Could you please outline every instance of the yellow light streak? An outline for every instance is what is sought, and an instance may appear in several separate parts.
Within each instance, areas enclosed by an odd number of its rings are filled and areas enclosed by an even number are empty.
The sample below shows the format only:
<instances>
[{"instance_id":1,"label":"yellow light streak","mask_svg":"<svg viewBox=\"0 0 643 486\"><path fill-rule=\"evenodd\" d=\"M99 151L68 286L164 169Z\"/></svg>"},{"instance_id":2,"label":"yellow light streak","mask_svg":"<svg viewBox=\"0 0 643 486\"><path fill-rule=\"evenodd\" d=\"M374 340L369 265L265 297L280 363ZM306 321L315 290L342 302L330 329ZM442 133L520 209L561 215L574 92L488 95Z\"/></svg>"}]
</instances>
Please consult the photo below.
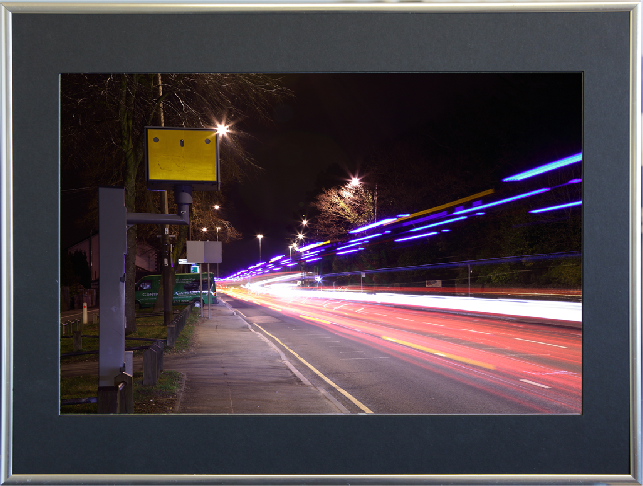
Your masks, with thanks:
<instances>
[{"instance_id":1,"label":"yellow light streak","mask_svg":"<svg viewBox=\"0 0 643 486\"><path fill-rule=\"evenodd\" d=\"M381 336L382 339L406 346L415 349L422 351L451 359L457 361L481 367L488 369L495 369L495 366L490 364L455 355L448 353L407 342L384 336Z\"/></svg>"}]
</instances>

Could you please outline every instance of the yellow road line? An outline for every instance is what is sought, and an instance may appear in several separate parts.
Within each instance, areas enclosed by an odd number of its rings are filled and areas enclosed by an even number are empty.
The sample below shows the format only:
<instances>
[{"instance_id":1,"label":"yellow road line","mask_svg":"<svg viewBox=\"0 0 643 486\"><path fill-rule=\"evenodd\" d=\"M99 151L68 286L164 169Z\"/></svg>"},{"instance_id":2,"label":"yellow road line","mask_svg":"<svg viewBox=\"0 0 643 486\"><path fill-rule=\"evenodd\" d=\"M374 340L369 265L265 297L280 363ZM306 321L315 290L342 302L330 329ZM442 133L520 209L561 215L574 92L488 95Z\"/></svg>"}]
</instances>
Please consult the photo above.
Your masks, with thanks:
<instances>
[{"instance_id":1,"label":"yellow road line","mask_svg":"<svg viewBox=\"0 0 643 486\"><path fill-rule=\"evenodd\" d=\"M329 321L324 320L317 318L315 318L303 315L301 315L298 317L305 319L319 322L327 324L333 324Z\"/></svg>"},{"instance_id":2,"label":"yellow road line","mask_svg":"<svg viewBox=\"0 0 643 486\"><path fill-rule=\"evenodd\" d=\"M411 343L384 336L382 336L382 339L400 344L408 347L451 359L457 361L481 367L488 369L495 369L495 366L490 364L451 354L442 352L441 351L429 348Z\"/></svg>"},{"instance_id":3,"label":"yellow road line","mask_svg":"<svg viewBox=\"0 0 643 486\"><path fill-rule=\"evenodd\" d=\"M366 413L373 413L370 409L363 404L347 392L333 382L325 376L313 366L292 350L284 344L277 338L273 335L268 332L256 323L252 323L257 327L262 330L265 334L271 337L292 354L297 358L310 369L326 382L346 397L358 407Z\"/></svg>"}]
</instances>

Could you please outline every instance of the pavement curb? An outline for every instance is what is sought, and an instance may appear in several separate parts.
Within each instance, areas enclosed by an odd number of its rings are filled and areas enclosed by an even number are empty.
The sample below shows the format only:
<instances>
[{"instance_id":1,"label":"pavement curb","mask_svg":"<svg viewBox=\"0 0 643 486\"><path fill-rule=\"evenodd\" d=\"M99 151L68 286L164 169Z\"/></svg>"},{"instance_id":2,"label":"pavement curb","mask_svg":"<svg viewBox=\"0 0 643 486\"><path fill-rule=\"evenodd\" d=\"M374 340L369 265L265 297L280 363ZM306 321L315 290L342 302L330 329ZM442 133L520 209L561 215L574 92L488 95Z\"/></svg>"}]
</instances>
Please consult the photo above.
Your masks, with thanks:
<instances>
[{"instance_id":1,"label":"pavement curb","mask_svg":"<svg viewBox=\"0 0 643 486\"><path fill-rule=\"evenodd\" d=\"M220 300L229 310L233 312L233 315L242 319L246 324L251 332L255 333L260 338L263 340L279 353L281 359L296 377L305 385L313 388L317 390L336 406L340 410L342 414L348 414L352 413L326 390L318 387L312 384L291 362L286 356L283 351L266 336L262 333L255 330L245 315L239 311L231 307L227 302Z\"/></svg>"}]
</instances>

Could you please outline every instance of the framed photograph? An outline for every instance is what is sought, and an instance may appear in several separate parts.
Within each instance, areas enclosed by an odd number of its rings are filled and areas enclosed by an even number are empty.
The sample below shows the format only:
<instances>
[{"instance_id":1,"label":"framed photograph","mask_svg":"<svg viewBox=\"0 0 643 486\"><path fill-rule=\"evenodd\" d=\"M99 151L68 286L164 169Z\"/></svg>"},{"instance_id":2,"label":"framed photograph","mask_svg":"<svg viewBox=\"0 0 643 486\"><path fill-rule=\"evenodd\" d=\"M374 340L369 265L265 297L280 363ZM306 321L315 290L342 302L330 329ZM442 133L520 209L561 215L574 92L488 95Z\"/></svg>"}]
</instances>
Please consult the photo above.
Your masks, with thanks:
<instances>
[{"instance_id":1,"label":"framed photograph","mask_svg":"<svg viewBox=\"0 0 643 486\"><path fill-rule=\"evenodd\" d=\"M2 484L498 484L641 484L641 24L640 2L477 4L417 3L229 4L43 3L18 2L2 4L2 174L1 181L2 369ZM373 364L363 388L342 389L343 378L325 375L291 345L271 333L270 318L247 320L302 367L302 381L324 380L340 412L268 412L95 414L61 413L61 288L66 277L61 257L75 229L70 213L88 211L85 199L65 200L74 160L102 168L100 144L114 144L112 127L95 131L92 139L70 125L81 127L95 108L80 84L89 78L104 100L115 92L132 93L131 78L151 80L140 89L175 89L197 99L204 79L232 82L253 75L279 80L306 103L307 123L285 102L271 113L283 126L292 118L301 132L342 117L347 138L382 149L371 163L351 168L344 192L365 200L364 219L349 228L322 217L299 259L327 256L328 265L302 269L298 287L361 292L366 289L454 299L493 298L496 310L469 309L467 316L496 313L506 301L489 293L519 281L530 287L576 286L555 299L572 302L548 315L543 300L531 300L529 315L562 322L566 331L523 329L524 334L480 339L462 355L467 337L454 332L448 349L411 337L426 331L382 322L357 329L323 320L319 309L300 317L317 322L318 330L338 334L396 332L376 348L405 362L426 358L426 385L414 369L404 379L418 390L407 398L393 389L391 378ZM462 251L476 244L476 238L455 235L463 220L480 234L496 207L546 193L548 197L528 208L537 216L494 217L495 225L523 233L529 252L502 254L504 267ZM391 246L399 263L416 250L418 238L440 239L449 271L412 267L423 288L409 278L397 278L388 261L375 270L349 266L349 252ZM247 269L222 267L238 287L217 280L218 289L242 315L251 278L260 278L262 242L267 272L282 270L273 251L268 233L253 237L236 258L259 248L259 266L248 256ZM353 126L376 115L397 117L405 130L422 105L442 113L390 147L375 144ZM285 197L270 192L291 166L283 147L266 145L259 153L274 171L254 192L283 203ZM476 165L460 150L431 148L438 176L410 166L417 144L432 148L456 142L489 156ZM565 167L544 189L528 181L524 190L481 187L502 172L505 183ZM227 129L212 116L218 134L208 134L204 146L225 158ZM518 340L521 346L494 363L483 359L503 339ZM401 193L384 186L391 159L400 165ZM512 360L521 363L520 386L508 384L509 372L496 370ZM435 182L444 198L419 198L411 188ZM311 160L298 159L300 177L330 167ZM184 145L200 138L177 137L172 169L180 168ZM466 182L447 172L449 152L470 177ZM360 158L331 150L311 137L304 139L330 157ZM538 239L555 234L572 246L538 245ZM485 402L460 390L455 381L494 398ZM398 396L399 406L369 407L388 394ZM331 210L324 206L324 187L314 199L319 215ZM255 132L260 141L285 137L284 132ZM542 259L573 263L536 270ZM147 143L165 143L164 132L156 129ZM379 398L368 403L359 400L370 386ZM263 305L276 307L272 292L262 290ZM339 141L339 122L323 136ZM447 406L431 404L430 386ZM163 117L146 121L145 127L165 125ZM382 301L377 304L409 308L407 303ZM454 379L442 387L431 375ZM528 123L518 119L519 113L534 113ZM517 162L515 146L529 152ZM550 347L534 358L532 347ZM155 108L160 103L155 90L150 99ZM563 208L568 217L548 216ZM492 379L472 378L482 370ZM498 229L496 241L510 238ZM268 202L267 215L279 204ZM450 369L469 367L465 375Z\"/></svg>"}]
</instances>

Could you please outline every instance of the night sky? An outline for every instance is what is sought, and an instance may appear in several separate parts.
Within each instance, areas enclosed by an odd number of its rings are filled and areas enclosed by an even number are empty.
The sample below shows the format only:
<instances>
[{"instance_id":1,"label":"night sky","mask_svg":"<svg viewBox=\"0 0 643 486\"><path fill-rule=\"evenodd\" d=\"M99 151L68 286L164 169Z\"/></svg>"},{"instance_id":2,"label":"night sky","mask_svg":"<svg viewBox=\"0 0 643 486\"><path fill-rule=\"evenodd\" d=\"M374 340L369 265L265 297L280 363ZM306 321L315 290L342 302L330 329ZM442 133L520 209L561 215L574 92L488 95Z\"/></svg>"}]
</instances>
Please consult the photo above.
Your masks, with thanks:
<instances>
[{"instance_id":1,"label":"night sky","mask_svg":"<svg viewBox=\"0 0 643 486\"><path fill-rule=\"evenodd\" d=\"M310 214L309 203L322 186L340 185L356 175L369 184L368 159L393 148L402 140L426 154L426 169L439 178L442 171L463 170L459 188L436 195L435 200L441 204L490 188L489 184L509 175L582 151L582 73L521 74L389 73L347 74L276 74L295 96L274 108L272 124L249 119L241 121L239 126L248 136L244 138L245 147L263 171L239 183L223 181L226 203L221 215L243 234L243 239L224 245L220 276L224 277L259 261L259 246L256 234L262 234L262 260L288 253L288 246L299 230L302 217ZM89 236L86 230L74 223L74 218L63 216L60 246L65 248ZM84 205L82 192L74 193L74 181L63 180L62 215L70 214ZM428 146L454 155L454 168L444 164L433 166ZM400 171L409 163L401 153L396 165ZM408 207L405 212L417 212L428 207ZM223 141L220 160L225 163L225 145ZM465 151L468 155L465 161L460 160ZM378 213L378 220L388 216Z\"/></svg>"},{"instance_id":2,"label":"night sky","mask_svg":"<svg viewBox=\"0 0 643 486\"><path fill-rule=\"evenodd\" d=\"M222 277L259 261L259 246L256 234L263 234L261 260L288 253L288 245L301 227L298 222L308 213L308 203L319 175L334 163L341 167L340 174L334 171L335 183L340 184L357 175L367 182L369 174L364 169L366 158L393 145L401 138L422 141L423 137L433 138L433 143L462 147L479 154L468 171L472 193L489 187L478 187L476 174L507 176L582 150L582 78L580 74L483 74L366 73L362 74L302 74L281 76L283 83L294 92L295 98L275 108L273 125L245 123L243 128L257 139L247 142L255 161L265 170L260 176L227 187L228 206L224 215L244 236L242 240L225 245L220 272ZM444 194L444 203L469 194ZM408 213L428 208L411 206ZM500 150L504 160L496 160Z\"/></svg>"}]
</instances>

